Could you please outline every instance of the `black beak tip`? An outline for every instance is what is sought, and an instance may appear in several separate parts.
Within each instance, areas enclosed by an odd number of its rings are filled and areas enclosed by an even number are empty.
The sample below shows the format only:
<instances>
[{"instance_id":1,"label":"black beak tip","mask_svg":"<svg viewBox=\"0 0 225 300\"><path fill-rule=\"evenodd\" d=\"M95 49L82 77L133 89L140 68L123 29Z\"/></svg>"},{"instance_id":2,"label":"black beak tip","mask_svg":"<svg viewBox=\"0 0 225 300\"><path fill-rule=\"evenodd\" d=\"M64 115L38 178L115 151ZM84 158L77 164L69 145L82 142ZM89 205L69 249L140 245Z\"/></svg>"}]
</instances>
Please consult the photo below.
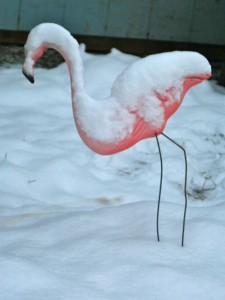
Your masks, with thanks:
<instances>
[{"instance_id":1,"label":"black beak tip","mask_svg":"<svg viewBox=\"0 0 225 300\"><path fill-rule=\"evenodd\" d=\"M23 73L26 78L33 84L35 81L33 75L27 74L23 69L22 71Z\"/></svg>"}]
</instances>

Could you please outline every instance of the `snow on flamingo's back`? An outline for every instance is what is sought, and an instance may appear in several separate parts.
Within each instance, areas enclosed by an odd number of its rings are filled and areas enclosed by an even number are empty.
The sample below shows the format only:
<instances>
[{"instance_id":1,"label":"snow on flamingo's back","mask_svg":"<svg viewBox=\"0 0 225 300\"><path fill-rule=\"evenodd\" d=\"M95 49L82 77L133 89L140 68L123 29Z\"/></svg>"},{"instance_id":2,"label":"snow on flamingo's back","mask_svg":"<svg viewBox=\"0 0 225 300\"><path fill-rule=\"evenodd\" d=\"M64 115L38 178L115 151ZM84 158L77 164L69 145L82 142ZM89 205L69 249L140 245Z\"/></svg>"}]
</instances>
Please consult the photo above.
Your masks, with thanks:
<instances>
[{"instance_id":1,"label":"snow on flamingo's back","mask_svg":"<svg viewBox=\"0 0 225 300\"><path fill-rule=\"evenodd\" d=\"M153 122L156 127L160 127L164 120L164 116L163 109L157 95L161 95L161 97L171 102L179 102L182 91L185 78L198 76L211 73L211 67L206 58L197 52L181 51L173 51L175 52L170 52L152 55L146 57L135 62L130 66L128 67L119 75L112 88L112 96L118 99L121 105L130 111L137 111L140 117L143 117L146 122Z\"/></svg>"},{"instance_id":2,"label":"snow on flamingo's back","mask_svg":"<svg viewBox=\"0 0 225 300\"><path fill-rule=\"evenodd\" d=\"M181 51L175 51L173 52L168 52L148 56L135 62L124 70L118 77L113 86L111 94L121 97L127 106L126 99L129 99L129 105L135 105L136 99L142 95L149 94L152 90L159 93L167 90L174 86L182 84L185 77L197 76L203 74L211 74L211 66L205 57L197 52Z\"/></svg>"}]
</instances>

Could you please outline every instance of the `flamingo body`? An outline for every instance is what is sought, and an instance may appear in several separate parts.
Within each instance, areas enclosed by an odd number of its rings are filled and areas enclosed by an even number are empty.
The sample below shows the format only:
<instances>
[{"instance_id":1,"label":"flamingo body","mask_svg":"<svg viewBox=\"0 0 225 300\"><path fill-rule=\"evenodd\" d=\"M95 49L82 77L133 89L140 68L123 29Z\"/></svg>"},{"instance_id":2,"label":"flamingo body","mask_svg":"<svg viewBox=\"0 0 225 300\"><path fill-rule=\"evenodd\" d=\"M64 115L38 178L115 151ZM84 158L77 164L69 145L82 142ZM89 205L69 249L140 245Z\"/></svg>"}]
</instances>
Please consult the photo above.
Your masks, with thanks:
<instances>
[{"instance_id":1,"label":"flamingo body","mask_svg":"<svg viewBox=\"0 0 225 300\"><path fill-rule=\"evenodd\" d=\"M169 118L174 114L181 104L186 93L190 88L211 76L211 68L205 57L196 52L178 51L158 54L149 56L139 60L127 68L118 76L113 85L109 98L98 100L94 99L86 92L83 75L83 64L80 56L78 43L70 34L67 30L56 24L45 23L37 26L30 32L25 47L25 61L23 67L23 73L33 84L34 80L33 70L35 62L43 53L46 48L53 48L60 52L67 63L69 69L71 81L72 101L73 113L77 129L81 138L86 145L95 152L104 155L113 154L124 150L130 147L139 141L143 139L154 137L162 133Z\"/></svg>"}]
</instances>

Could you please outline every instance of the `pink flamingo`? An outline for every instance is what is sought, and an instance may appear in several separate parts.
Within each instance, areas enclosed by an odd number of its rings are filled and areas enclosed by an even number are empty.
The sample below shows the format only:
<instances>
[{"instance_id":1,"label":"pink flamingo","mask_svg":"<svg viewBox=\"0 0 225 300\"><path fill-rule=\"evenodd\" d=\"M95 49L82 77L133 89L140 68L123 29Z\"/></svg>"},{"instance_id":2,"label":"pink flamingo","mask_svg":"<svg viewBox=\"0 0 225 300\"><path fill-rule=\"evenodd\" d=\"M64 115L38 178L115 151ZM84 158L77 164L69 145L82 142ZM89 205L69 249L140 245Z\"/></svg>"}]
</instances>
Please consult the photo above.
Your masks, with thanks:
<instances>
[{"instance_id":1,"label":"pink flamingo","mask_svg":"<svg viewBox=\"0 0 225 300\"><path fill-rule=\"evenodd\" d=\"M23 67L23 74L34 84L34 64L42 55L45 49L52 48L59 52L64 58L68 66L70 75L73 112L76 126L79 134L84 143L97 154L110 155L127 149L142 139L156 137L161 161L161 172L157 214L157 237L159 242L159 232L158 225L163 169L161 152L157 136L161 134L181 148L184 152L186 166L185 173L185 205L182 235L182 247L184 242L184 233L187 202L186 188L187 176L187 162L185 149L163 133L167 121L180 105L188 89L211 76L211 68L206 58L198 53L194 52L179 51L150 55L135 62L124 70L115 80L108 98L99 100L93 98L86 92L83 74L83 65L79 50L78 42L74 39L68 31L59 25L50 23L43 23L32 29L25 45L25 59Z\"/></svg>"}]
</instances>

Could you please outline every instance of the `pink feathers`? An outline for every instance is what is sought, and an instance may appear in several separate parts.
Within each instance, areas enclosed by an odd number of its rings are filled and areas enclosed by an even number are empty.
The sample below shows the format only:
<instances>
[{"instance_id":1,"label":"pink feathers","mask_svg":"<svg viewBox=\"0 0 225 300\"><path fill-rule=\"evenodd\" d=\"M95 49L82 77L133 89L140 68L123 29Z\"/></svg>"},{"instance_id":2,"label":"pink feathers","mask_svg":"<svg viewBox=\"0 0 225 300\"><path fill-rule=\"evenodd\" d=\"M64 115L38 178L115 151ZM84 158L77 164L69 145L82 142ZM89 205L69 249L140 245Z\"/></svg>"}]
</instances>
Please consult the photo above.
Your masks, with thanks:
<instances>
[{"instance_id":1,"label":"pink feathers","mask_svg":"<svg viewBox=\"0 0 225 300\"><path fill-rule=\"evenodd\" d=\"M68 31L59 25L46 23L39 25L32 30L29 35L25 47L25 54L26 56L23 68L23 72L30 81L34 82L33 68L36 60L40 57L46 48L53 48L60 52L67 62L70 74L74 117L77 128L80 135L85 144L94 151L104 155L117 153L126 149L143 139L154 137L162 133L168 120L181 104L184 97L189 88L210 77L211 68L207 60L200 54L193 52L183 52L179 51L175 52L163 53L146 57L135 62L121 73L115 81L112 87L111 95L107 98L102 100L95 100L85 91L83 75L83 64L80 56L78 44Z\"/></svg>"}]
</instances>

